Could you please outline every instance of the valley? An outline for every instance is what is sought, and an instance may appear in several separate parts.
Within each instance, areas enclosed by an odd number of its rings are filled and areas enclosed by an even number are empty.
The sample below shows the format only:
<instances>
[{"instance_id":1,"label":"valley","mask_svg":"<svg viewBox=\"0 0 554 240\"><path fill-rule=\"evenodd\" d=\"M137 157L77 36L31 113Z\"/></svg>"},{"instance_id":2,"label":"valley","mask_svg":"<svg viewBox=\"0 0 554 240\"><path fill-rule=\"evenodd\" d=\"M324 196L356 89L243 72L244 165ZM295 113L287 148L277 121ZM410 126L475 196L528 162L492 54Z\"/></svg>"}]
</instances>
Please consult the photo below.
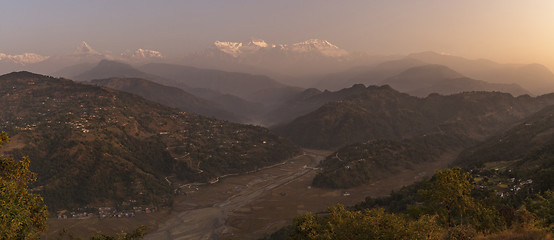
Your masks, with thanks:
<instances>
[{"instance_id":1,"label":"valley","mask_svg":"<svg viewBox=\"0 0 554 240\"><path fill-rule=\"evenodd\" d=\"M532 128L537 137L522 135L544 145L550 142L551 106L554 102L554 95L549 94L533 97L526 95L515 97L508 93L476 91L447 95L431 94L423 98L400 92L390 86L366 86L359 84L334 92L311 89L278 94L264 97L280 102L259 115L278 124L271 130L263 127L236 123L186 112L190 111L220 111L221 116L233 116L213 103L196 97L179 88L165 86L142 78L112 78L93 81L87 84L25 72L18 72L0 76L1 125L14 139L1 152L16 158L31 157L30 168L38 173L38 180L32 191L43 194L53 216L49 221L50 227L44 238L53 238L68 228L69 236L90 236L98 232L113 234L123 230L128 232L141 225L147 226L146 239L257 239L283 233L282 229L290 227L293 218L307 214L324 212L332 205L363 206L376 203L370 199L386 198L405 187L418 187L417 182L427 180L438 170L460 165L469 166L471 162L495 161L499 159L486 160L489 145L516 150L539 149L538 154L546 155L543 165L549 167L549 151L539 148L511 146L523 137L511 137L499 146L496 139L483 141L514 126L516 132L521 121ZM493 185L477 185L503 191L506 173L490 174L487 169L473 169L482 175L494 177ZM98 67L137 72L131 66L103 61ZM536 183L548 187L548 170L542 172ZM500 150L495 149L493 157L501 157ZM440 71L450 71L440 66Z\"/></svg>"},{"instance_id":2,"label":"valley","mask_svg":"<svg viewBox=\"0 0 554 240\"><path fill-rule=\"evenodd\" d=\"M434 170L446 167L453 159L454 153L444 155L442 160L418 165L411 169L405 169L392 176L388 176L366 185L347 189L326 189L311 187L312 178L317 174L316 168L319 162L331 152L304 148L304 154L288 160L284 164L275 166L252 173L222 178L218 183L198 186L198 190L192 189L186 192L186 196L177 196L172 209L163 209L157 213L139 215L129 218L51 219L48 236L54 236L64 227L69 227L74 235L88 235L99 231L108 232L116 232L120 229L132 230L135 226L143 224L149 227L145 239L256 239L266 236L291 223L293 217L306 212L320 212L337 203L348 205L354 205L364 200L367 196L378 197L387 195L394 191L433 174Z\"/></svg>"}]
</instances>

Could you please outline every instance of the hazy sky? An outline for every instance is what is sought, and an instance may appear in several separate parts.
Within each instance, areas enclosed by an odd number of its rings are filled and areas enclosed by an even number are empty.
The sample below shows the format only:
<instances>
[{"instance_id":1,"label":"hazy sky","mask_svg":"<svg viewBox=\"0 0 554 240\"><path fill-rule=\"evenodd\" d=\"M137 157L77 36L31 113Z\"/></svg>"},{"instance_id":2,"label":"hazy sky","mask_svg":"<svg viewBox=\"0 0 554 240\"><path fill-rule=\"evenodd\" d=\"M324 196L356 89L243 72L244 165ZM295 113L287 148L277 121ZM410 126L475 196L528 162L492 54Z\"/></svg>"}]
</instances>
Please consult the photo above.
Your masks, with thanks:
<instances>
[{"instance_id":1,"label":"hazy sky","mask_svg":"<svg viewBox=\"0 0 554 240\"><path fill-rule=\"evenodd\" d=\"M502 62L541 62L554 70L554 0L463 0L456 1L434 0L377 1L297 0L155 0L148 1L132 0L12 0L0 0L0 52L11 54L33 52L45 55L51 55L71 52L82 41L87 41L95 50L119 53L127 49L147 48L160 51L167 56L175 56L205 48L215 40L232 41L243 41L254 37L277 43L291 43L312 38L324 39L350 51L363 51L374 54L403 54L430 50L449 53L470 58L487 58Z\"/></svg>"}]
</instances>

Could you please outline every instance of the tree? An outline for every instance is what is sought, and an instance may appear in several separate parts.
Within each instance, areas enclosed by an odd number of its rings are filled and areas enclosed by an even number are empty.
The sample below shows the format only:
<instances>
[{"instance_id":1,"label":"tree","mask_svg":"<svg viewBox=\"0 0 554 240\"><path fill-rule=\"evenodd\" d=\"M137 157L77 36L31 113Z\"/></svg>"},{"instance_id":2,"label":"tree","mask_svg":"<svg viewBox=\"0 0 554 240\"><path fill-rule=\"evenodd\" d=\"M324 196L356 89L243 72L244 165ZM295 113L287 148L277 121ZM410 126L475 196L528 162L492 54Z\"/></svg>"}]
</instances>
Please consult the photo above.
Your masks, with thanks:
<instances>
[{"instance_id":1,"label":"tree","mask_svg":"<svg viewBox=\"0 0 554 240\"><path fill-rule=\"evenodd\" d=\"M525 202L525 208L530 212L536 215L539 220L538 222L544 227L549 228L551 232L554 232L554 192L550 191L547 191L542 194L538 194L533 198L528 198Z\"/></svg>"},{"instance_id":2,"label":"tree","mask_svg":"<svg viewBox=\"0 0 554 240\"><path fill-rule=\"evenodd\" d=\"M142 239L146 230L146 226L142 225L138 227L132 232L128 233L124 232L117 234L114 236L112 236L104 234L98 234L92 237L91 240L133 240Z\"/></svg>"},{"instance_id":3,"label":"tree","mask_svg":"<svg viewBox=\"0 0 554 240\"><path fill-rule=\"evenodd\" d=\"M24 158L20 160L15 160L12 158L6 158L0 157L0 239L38 239L40 233L46 230L48 212L41 196L31 193L28 188L28 184L36 180L36 175L29 170L29 158ZM0 148L5 143L9 141L9 139L5 132L0 132Z\"/></svg>"},{"instance_id":4,"label":"tree","mask_svg":"<svg viewBox=\"0 0 554 240\"><path fill-rule=\"evenodd\" d=\"M453 217L459 216L460 220L460 223L463 223L463 217L475 204L474 199L470 196L472 187L470 180L471 180L471 175L467 172L464 173L460 168L453 168L441 171L437 170L433 180L429 184L427 188L417 192L425 201L425 204L438 214L447 225L452 225L454 222Z\"/></svg>"},{"instance_id":5,"label":"tree","mask_svg":"<svg viewBox=\"0 0 554 240\"><path fill-rule=\"evenodd\" d=\"M294 219L293 225L288 228L288 239L305 239L320 240L343 239L359 240L372 239L381 239L385 240L390 239L441 239L442 234L442 230L436 222L434 217L426 215L416 220L411 220L401 215L385 213L384 209L365 209L362 211L348 211L340 204L330 208L325 216L320 216L309 213L305 214Z\"/></svg>"}]
</instances>

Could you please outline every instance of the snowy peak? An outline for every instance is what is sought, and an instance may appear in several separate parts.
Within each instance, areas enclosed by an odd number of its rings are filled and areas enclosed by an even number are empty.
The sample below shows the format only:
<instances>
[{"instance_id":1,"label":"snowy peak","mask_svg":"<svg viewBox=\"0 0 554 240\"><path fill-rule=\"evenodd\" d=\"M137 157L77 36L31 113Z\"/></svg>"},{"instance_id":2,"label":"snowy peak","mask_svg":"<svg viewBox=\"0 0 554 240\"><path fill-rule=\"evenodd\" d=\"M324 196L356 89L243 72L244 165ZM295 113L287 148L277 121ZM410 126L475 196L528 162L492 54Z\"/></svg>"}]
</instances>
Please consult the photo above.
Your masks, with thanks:
<instances>
[{"instance_id":1,"label":"snowy peak","mask_svg":"<svg viewBox=\"0 0 554 240\"><path fill-rule=\"evenodd\" d=\"M234 57L238 57L241 53L241 51L242 43L234 42L228 42L216 41L215 43L214 41L214 46L219 50L230 55Z\"/></svg>"},{"instance_id":2,"label":"snowy peak","mask_svg":"<svg viewBox=\"0 0 554 240\"><path fill-rule=\"evenodd\" d=\"M150 62L160 62L167 59L158 51L140 48L136 50L128 50L122 53L111 53L108 51L97 51L90 46L87 42L82 41L73 51L65 54L49 56L44 56L34 53L24 53L16 55L12 55L0 52L0 73L14 71L19 71L23 70L36 72L49 73L49 74L56 73L56 74L65 69L70 69L74 66L87 66L91 64L96 63L103 59L107 59L132 64L142 64Z\"/></svg>"},{"instance_id":3,"label":"snowy peak","mask_svg":"<svg viewBox=\"0 0 554 240\"><path fill-rule=\"evenodd\" d=\"M335 45L334 45L329 42L325 40L315 39L310 39L304 42L294 43L293 46L306 46L321 49L327 48L340 49Z\"/></svg>"},{"instance_id":4,"label":"snowy peak","mask_svg":"<svg viewBox=\"0 0 554 240\"><path fill-rule=\"evenodd\" d=\"M82 42L79 46L77 46L74 52L74 54L88 54L95 55L99 55L101 54L97 51L91 48L89 44L87 42L83 41Z\"/></svg>"},{"instance_id":5,"label":"snowy peak","mask_svg":"<svg viewBox=\"0 0 554 240\"><path fill-rule=\"evenodd\" d=\"M121 54L121 57L133 60L137 60L156 59L163 59L164 57L159 51L144 49L140 48L134 51L132 51L128 50Z\"/></svg>"},{"instance_id":6,"label":"snowy peak","mask_svg":"<svg viewBox=\"0 0 554 240\"><path fill-rule=\"evenodd\" d=\"M269 46L268 43L267 44L264 40L258 39L251 39L249 43L247 44L250 46L264 47L264 48Z\"/></svg>"},{"instance_id":7,"label":"snowy peak","mask_svg":"<svg viewBox=\"0 0 554 240\"><path fill-rule=\"evenodd\" d=\"M250 54L254 54L264 49L276 49L284 52L301 54L310 53L318 53L327 57L343 57L349 54L348 52L325 40L315 39L310 39L306 41L292 44L291 45L283 44L269 44L263 40L259 39L251 39L248 43L236 42L215 41L213 47L216 49L233 57L237 58L243 55Z\"/></svg>"},{"instance_id":8,"label":"snowy peak","mask_svg":"<svg viewBox=\"0 0 554 240\"><path fill-rule=\"evenodd\" d=\"M49 58L48 56L43 56L38 54L32 53L25 53L17 55L10 55L2 53L0 53L0 61L2 61L14 63L20 65L24 65L31 64L43 61Z\"/></svg>"},{"instance_id":9,"label":"snowy peak","mask_svg":"<svg viewBox=\"0 0 554 240\"><path fill-rule=\"evenodd\" d=\"M257 39L251 39L248 43L244 44L241 45L243 46L239 49L242 54L255 53L263 49L268 48L274 47L275 46L271 46L263 40Z\"/></svg>"},{"instance_id":10,"label":"snowy peak","mask_svg":"<svg viewBox=\"0 0 554 240\"><path fill-rule=\"evenodd\" d=\"M164 56L158 51L140 48L136 50L127 50L122 53L113 55L109 53L102 53L93 49L87 42L83 41L73 52L73 56L81 58L88 59L92 58L96 61L98 58L115 60L120 61L133 63L164 59Z\"/></svg>"},{"instance_id":11,"label":"snowy peak","mask_svg":"<svg viewBox=\"0 0 554 240\"><path fill-rule=\"evenodd\" d=\"M325 40L315 39L309 39L309 40L302 42L292 44L290 48L292 51L304 53L305 52L310 52L314 51L319 52L324 55L330 57L342 57L348 55L348 52L329 42Z\"/></svg>"}]
</instances>

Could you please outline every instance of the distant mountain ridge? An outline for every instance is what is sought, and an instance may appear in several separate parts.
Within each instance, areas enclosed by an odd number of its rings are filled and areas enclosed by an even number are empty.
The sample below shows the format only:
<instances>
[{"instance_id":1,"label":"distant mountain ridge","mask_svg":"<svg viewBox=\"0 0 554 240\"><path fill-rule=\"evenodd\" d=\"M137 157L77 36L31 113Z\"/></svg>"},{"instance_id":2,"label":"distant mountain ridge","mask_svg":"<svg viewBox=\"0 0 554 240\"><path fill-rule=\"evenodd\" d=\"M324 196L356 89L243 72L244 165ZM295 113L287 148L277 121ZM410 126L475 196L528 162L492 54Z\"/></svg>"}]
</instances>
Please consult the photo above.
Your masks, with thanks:
<instances>
[{"instance_id":1,"label":"distant mountain ridge","mask_svg":"<svg viewBox=\"0 0 554 240\"><path fill-rule=\"evenodd\" d=\"M205 49L192 53L170 58L156 50L140 48L134 50L128 49L119 54L96 50L83 40L71 53L49 56L29 52L17 54L0 53L0 74L23 70L63 77L74 77L64 74L77 72L73 66L96 63L103 59L122 62L136 66L152 63L176 64L208 69L214 69L231 72L239 72L269 76L288 85L332 90L337 90L357 84L374 85L411 67L426 64L437 64L446 66L469 78L490 83L516 84L536 95L554 92L554 73L543 65L535 63L529 64L503 64L484 59L471 60L462 57L436 53L431 51L404 55L370 55L360 52L348 51L326 40L313 38L295 43L272 43L259 39L252 39L242 42L216 41Z\"/></svg>"},{"instance_id":2,"label":"distant mountain ridge","mask_svg":"<svg viewBox=\"0 0 554 240\"><path fill-rule=\"evenodd\" d=\"M542 94L554 92L554 73L543 65L537 64L500 64L486 59L472 60L466 59L462 57L448 55L431 52L409 54L408 57L420 60L432 64L439 64L444 65L468 77L494 83L518 84L524 88L529 90L535 94Z\"/></svg>"},{"instance_id":3,"label":"distant mountain ridge","mask_svg":"<svg viewBox=\"0 0 554 240\"><path fill-rule=\"evenodd\" d=\"M257 96L256 94L267 89L275 90L279 89L287 91L298 92L302 91L298 88L291 87L276 81L268 77L260 75L255 75L244 73L220 71L221 70L202 69L180 65L157 63L143 65L139 69L145 72L157 75L186 85L190 88L199 88L215 90L224 94L229 94L237 96L247 100L254 101L262 100L263 101L273 101L269 99L262 99L266 96Z\"/></svg>"},{"instance_id":4,"label":"distant mountain ridge","mask_svg":"<svg viewBox=\"0 0 554 240\"><path fill-rule=\"evenodd\" d=\"M379 84L384 84L389 85L398 91L408 93L415 96L424 97L432 93L437 93L445 95L473 91L496 91L508 93L517 96L531 93L516 84L510 84L490 83L483 81L471 79L464 76L443 65L424 65L410 68L397 75L384 80Z\"/></svg>"},{"instance_id":5,"label":"distant mountain ridge","mask_svg":"<svg viewBox=\"0 0 554 240\"><path fill-rule=\"evenodd\" d=\"M314 86L320 89L326 89L332 91L340 90L340 89L351 86L354 84L375 85L379 85L383 81L388 78L392 77L410 68L425 65L428 63L410 58L399 59L386 61L370 66L360 66L343 71L329 74L327 74L315 80L316 82Z\"/></svg>"},{"instance_id":6,"label":"distant mountain ridge","mask_svg":"<svg viewBox=\"0 0 554 240\"><path fill-rule=\"evenodd\" d=\"M192 104L172 102L169 106L176 107L180 104L181 109L218 117L224 119L246 123L264 124L259 117L267 108L279 103L301 91L301 89L287 86L264 76L241 73L237 73L206 69L201 69L180 65L156 63L146 64L138 69L130 65L121 62L106 60L102 60L95 66L76 76L75 79L86 81L110 78L139 78L169 87L177 88L200 99L194 101L204 106L200 108L191 108ZM166 99L166 96L159 96ZM181 98L184 102L186 99Z\"/></svg>"},{"instance_id":7,"label":"distant mountain ridge","mask_svg":"<svg viewBox=\"0 0 554 240\"><path fill-rule=\"evenodd\" d=\"M264 118L265 118L269 125L281 124L289 122L298 117L309 113L328 103L343 100L363 93L366 91L366 87L361 84L356 84L349 88L342 89L342 90L333 92L327 91L322 92L314 88L308 89L299 94L295 97L284 103L279 107L265 114Z\"/></svg>"},{"instance_id":8,"label":"distant mountain ridge","mask_svg":"<svg viewBox=\"0 0 554 240\"><path fill-rule=\"evenodd\" d=\"M224 110L235 114L236 118L229 118L229 115L216 115L225 119L242 119L241 122L270 126L284 123L302 115L313 111L327 103L334 101L343 100L358 92L347 89L335 92L326 92L309 91L305 97L302 89L285 85L265 76L205 69L179 65L159 63L146 64L138 69L124 63L113 61L103 60L98 65L75 78L83 80L100 79L110 77L129 78L143 78L167 86L179 88L198 97L215 103L219 106L214 111ZM493 84L466 78L444 65L423 65L409 68L392 77L386 78L378 83L383 84L388 84L395 89L417 96L424 97L431 93L452 94L469 91L501 91L517 96L530 93L514 84ZM391 73L397 71L402 67L421 64L420 62L408 60L380 64L383 69L391 69ZM203 111L203 114L215 112Z\"/></svg>"},{"instance_id":9,"label":"distant mountain ridge","mask_svg":"<svg viewBox=\"0 0 554 240\"><path fill-rule=\"evenodd\" d=\"M248 120L242 118L230 112L226 111L213 102L198 98L178 88L161 85L144 79L136 78L111 78L107 79L102 79L92 80L91 83L97 85L135 94L136 94L152 101L157 102L166 106L177 108L183 111L194 113L202 115L235 122L247 122Z\"/></svg>"},{"instance_id":10,"label":"distant mountain ridge","mask_svg":"<svg viewBox=\"0 0 554 240\"><path fill-rule=\"evenodd\" d=\"M282 80L288 76L300 76L312 74L317 74L323 71L327 73L342 70L358 64L364 64L369 60L366 54L352 53L347 51L325 40L317 39L311 39L304 41L290 44L276 43L267 43L266 41L258 39L253 39L246 42L239 42L217 41L205 49L184 57L180 60L182 64L205 68L210 68L223 69L227 71L255 72L279 78L277 72L286 75L279 79ZM286 81L287 84L292 84L292 81Z\"/></svg>"},{"instance_id":11,"label":"distant mountain ridge","mask_svg":"<svg viewBox=\"0 0 554 240\"><path fill-rule=\"evenodd\" d=\"M375 85L389 85L395 89L415 96L424 97L431 93L448 94L453 94L468 91L497 91L510 93L515 96L532 93L517 84L511 83L491 83L477 79L471 79L445 65L437 64L430 64L418 59L407 58L397 60L387 61L371 67L358 67L345 71L327 75L316 80L315 86L321 89L336 90L356 84Z\"/></svg>"},{"instance_id":12,"label":"distant mountain ridge","mask_svg":"<svg viewBox=\"0 0 554 240\"><path fill-rule=\"evenodd\" d=\"M443 132L470 137L472 139L481 140L550 104L554 104L554 96L546 95L534 98L527 95L516 97L506 93L490 92L470 92L444 96L433 94L423 99L400 93L388 86L377 87L371 86L363 93L341 101L327 103L318 109L308 114L302 116L289 123L276 127L276 131L305 147L326 148L332 148L375 139L398 139L431 132Z\"/></svg>"},{"instance_id":13,"label":"distant mountain ridge","mask_svg":"<svg viewBox=\"0 0 554 240\"><path fill-rule=\"evenodd\" d=\"M103 79L115 77L122 78L139 78L148 79L152 81L160 82L169 81L158 76L150 74L140 71L128 64L121 62L104 59L99 61L95 66L75 76L71 76L71 78L80 81L88 81L98 79Z\"/></svg>"},{"instance_id":14,"label":"distant mountain ridge","mask_svg":"<svg viewBox=\"0 0 554 240\"><path fill-rule=\"evenodd\" d=\"M166 61L165 56L158 51L140 48L135 50L126 50L119 54L103 51L97 51L86 42L82 41L72 52L68 53L50 56L44 56L34 53L28 53L12 55L0 53L0 74L23 70L58 76L59 77L72 77L75 75L65 75L63 70L76 65L91 64L95 64L103 59L107 59L115 61L119 61L131 64L143 64L149 62L153 62Z\"/></svg>"}]
</instances>

